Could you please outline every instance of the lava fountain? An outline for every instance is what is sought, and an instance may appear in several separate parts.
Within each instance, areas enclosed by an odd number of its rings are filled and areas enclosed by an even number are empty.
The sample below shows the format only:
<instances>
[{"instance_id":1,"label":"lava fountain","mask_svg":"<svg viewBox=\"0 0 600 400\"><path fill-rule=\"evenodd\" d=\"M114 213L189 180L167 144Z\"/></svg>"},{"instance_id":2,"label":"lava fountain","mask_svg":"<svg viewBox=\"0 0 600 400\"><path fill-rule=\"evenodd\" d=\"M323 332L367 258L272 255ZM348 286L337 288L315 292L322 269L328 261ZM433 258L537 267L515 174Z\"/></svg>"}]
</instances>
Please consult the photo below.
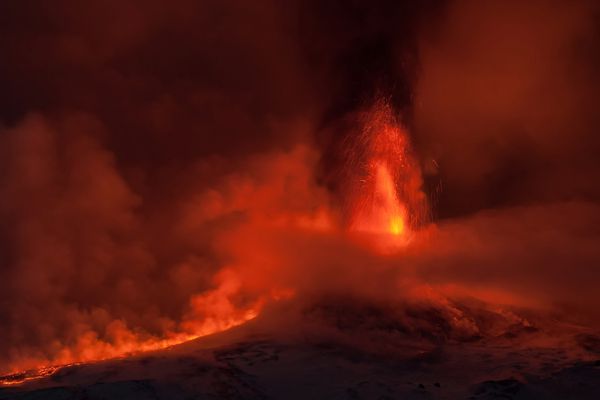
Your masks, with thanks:
<instances>
[{"instance_id":1,"label":"lava fountain","mask_svg":"<svg viewBox=\"0 0 600 400\"><path fill-rule=\"evenodd\" d=\"M357 215L352 223L352 229L359 231L378 233L385 232L397 236L406 234L406 212L405 208L399 199L394 180L389 167L386 163L380 160L374 160L369 166L370 174L372 182L363 204L357 211Z\"/></svg>"},{"instance_id":2,"label":"lava fountain","mask_svg":"<svg viewBox=\"0 0 600 400\"><path fill-rule=\"evenodd\" d=\"M347 162L346 169L349 176L347 190L348 196L347 207L349 211L349 230L357 232L381 235L390 235L404 241L408 240L413 232L426 221L427 213L426 195L421 191L422 179L419 166L412 154L408 134L394 114L391 106L383 100L379 100L371 109L362 113L359 119L362 128L357 138L347 144L345 153Z\"/></svg>"},{"instance_id":3,"label":"lava fountain","mask_svg":"<svg viewBox=\"0 0 600 400\"><path fill-rule=\"evenodd\" d=\"M345 147L343 163L344 175L338 178L345 187L345 227L349 232L374 238L378 249L381 244L387 248L405 245L425 220L427 207L425 194L421 191L422 182L420 170L411 152L409 137L387 102L379 100L368 110L360 114L355 127L359 133L348 137ZM141 334L121 321L115 321L106 328L109 334L107 339L101 339L93 332L81 335L75 343L66 344L50 357L34 357L12 366L10 375L0 376L0 386L20 383L52 374L65 365L102 360L133 355L142 352L166 348L182 342L225 330L254 318L259 314L265 302L278 300L268 280L260 287L265 291L251 304L242 309L231 300L252 285L249 277L258 274L253 269L252 274L239 275L224 268L214 276L214 289L199 294L190 299L190 310L183 320L177 322L172 330L154 336ZM295 224L285 217L285 203L279 196L279 190L271 191L279 185L266 185L269 189L263 195L276 202L269 208L269 221L288 221L283 224ZM313 170L308 166L299 177L294 175L293 179L311 181ZM307 186L299 185L299 195L312 198L302 191L311 191ZM241 208L252 208L252 196L243 196L249 203ZM251 235L258 227L251 224L245 232ZM339 231L326 223L324 228L334 233ZM306 215L295 215L300 222L310 218ZM240 262L250 263L250 257L245 257ZM324 213L331 215L337 214L329 209ZM307 229L306 224L299 224L300 228ZM324 224L317 224L322 230ZM251 254L257 253L253 247Z\"/></svg>"}]
</instances>

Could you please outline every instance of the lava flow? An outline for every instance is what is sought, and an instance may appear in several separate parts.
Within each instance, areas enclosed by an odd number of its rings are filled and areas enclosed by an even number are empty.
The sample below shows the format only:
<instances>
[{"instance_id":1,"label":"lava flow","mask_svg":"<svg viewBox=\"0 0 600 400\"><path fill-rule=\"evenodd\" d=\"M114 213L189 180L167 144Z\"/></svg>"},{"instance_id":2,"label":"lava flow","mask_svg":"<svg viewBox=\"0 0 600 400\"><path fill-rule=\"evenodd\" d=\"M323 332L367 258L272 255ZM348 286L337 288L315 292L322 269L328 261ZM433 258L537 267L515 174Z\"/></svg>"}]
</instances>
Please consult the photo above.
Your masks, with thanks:
<instances>
[{"instance_id":1,"label":"lava flow","mask_svg":"<svg viewBox=\"0 0 600 400\"><path fill-rule=\"evenodd\" d=\"M224 232L224 243L232 243L228 253L235 254L241 251L239 265L229 268L223 266L213 277L214 289L191 296L188 311L170 330L154 335L144 334L120 320L114 320L105 327L103 337L92 331L84 332L68 344L61 345L54 353L46 357L33 357L14 364L10 374L0 377L0 385L17 384L36 378L51 375L64 366L122 357L146 351L161 349L203 336L222 331L250 320L259 314L265 302L276 301L281 296L274 294L279 289L275 279L270 278L273 270L259 272L266 265L290 268L288 259L272 261L269 256L276 253L268 239L262 239L245 252L245 238L264 228L257 220L277 225L277 221L284 221L285 229L306 228L313 225L317 229L331 230L330 224L318 223L323 220L320 213L311 217L311 210L323 208L328 196L315 196L312 191L322 193L322 189L307 185L312 182L313 166L309 163L306 167L303 152L297 152L286 158L275 158L279 168L267 167L268 171L287 171L281 176L287 185L274 184L270 181L255 191L261 195L249 196L244 193L241 209L248 213L254 213L258 219L245 222L241 240L232 239L236 228ZM422 182L419 168L411 153L408 135L394 114L390 104L379 100L368 112L362 113L356 126L361 134L350 137L351 143L345 155L345 194L349 201L346 205L347 227L349 231L371 236L386 247L406 244L423 219L426 202L421 189ZM292 213L295 218L272 218L287 216L286 201L281 199L281 193L271 188L288 188L290 179L298 184L298 193L307 199ZM257 275L265 276L260 286L252 282ZM241 305L234 299L243 297L253 299ZM263 256L255 266L252 262L258 252ZM327 222L335 213L325 210ZM202 211L210 208L203 203L196 207ZM223 193L224 198L235 197L235 193ZM295 288L286 284L285 289L293 293ZM239 189L238 180L232 188ZM215 195L206 198L214 202ZM264 207L268 218L260 218L265 212ZM315 220L315 224L302 223ZM262 245L265 249L257 251Z\"/></svg>"},{"instance_id":2,"label":"lava flow","mask_svg":"<svg viewBox=\"0 0 600 400\"><path fill-rule=\"evenodd\" d=\"M191 300L192 314L196 313L205 315L205 319L200 319L192 315L182 322L180 331L168 333L165 337L156 337L142 338L120 324L116 323L111 324L114 339L111 343L96 339L94 334L82 335L75 346L66 346L59 351L59 355L47 361L32 361L25 364L27 367L20 370L15 368L11 373L0 376L0 386L20 385L26 382L50 376L62 369L88 362L94 362L131 356L145 352L163 349L205 336L223 331L246 322L256 317L259 313L262 301L260 300L247 309L234 309L228 299L232 290L236 290L236 278L227 275L222 273L217 276L221 281L217 288L204 294L195 296Z\"/></svg>"}]
</instances>

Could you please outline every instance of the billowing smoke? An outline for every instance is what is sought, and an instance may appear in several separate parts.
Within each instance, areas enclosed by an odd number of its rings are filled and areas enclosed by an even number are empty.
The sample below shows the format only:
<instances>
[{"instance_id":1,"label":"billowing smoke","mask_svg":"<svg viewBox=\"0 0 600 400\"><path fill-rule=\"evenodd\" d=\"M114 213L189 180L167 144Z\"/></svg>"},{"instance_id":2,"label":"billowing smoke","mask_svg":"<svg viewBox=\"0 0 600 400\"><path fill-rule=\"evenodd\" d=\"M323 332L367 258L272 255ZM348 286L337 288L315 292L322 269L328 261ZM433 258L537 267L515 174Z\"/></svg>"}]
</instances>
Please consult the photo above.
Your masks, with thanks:
<instances>
[{"instance_id":1,"label":"billowing smoke","mask_svg":"<svg viewBox=\"0 0 600 400\"><path fill-rule=\"evenodd\" d=\"M293 299L303 312L326 309L327 298L368 299L379 304L431 305L455 324L448 329L467 335L485 334L485 326L455 303L480 301L495 309L518 307L598 326L600 299L594 291L600 275L598 188L597 83L598 9L593 2L487 2L469 1L387 2L262 2L253 5L187 1L79 2L64 0L36 8L28 1L0 5L1 30L0 161L0 372L64 362L96 359L166 345L242 323L275 303ZM362 187L346 180L361 173L348 172L342 149L364 130L364 112L382 97L411 145L411 167L413 182L398 184L405 202L408 193L429 195L434 224L416 227L410 243L382 253L378 237L348 232L347 187ZM418 331L418 317L403 318Z\"/></svg>"},{"instance_id":2,"label":"billowing smoke","mask_svg":"<svg viewBox=\"0 0 600 400\"><path fill-rule=\"evenodd\" d=\"M599 194L595 180L599 167L597 155L600 144L596 134L599 121L595 106L598 101L598 46L599 40L597 3L588 1L559 2L555 1L501 2L456 1L449 6L440 24L420 37L419 58L421 69L415 88L415 107L414 120L423 156L436 160L445 188L439 199L443 205L438 211L443 216L454 216L490 207L581 198L597 201Z\"/></svg>"}]
</instances>

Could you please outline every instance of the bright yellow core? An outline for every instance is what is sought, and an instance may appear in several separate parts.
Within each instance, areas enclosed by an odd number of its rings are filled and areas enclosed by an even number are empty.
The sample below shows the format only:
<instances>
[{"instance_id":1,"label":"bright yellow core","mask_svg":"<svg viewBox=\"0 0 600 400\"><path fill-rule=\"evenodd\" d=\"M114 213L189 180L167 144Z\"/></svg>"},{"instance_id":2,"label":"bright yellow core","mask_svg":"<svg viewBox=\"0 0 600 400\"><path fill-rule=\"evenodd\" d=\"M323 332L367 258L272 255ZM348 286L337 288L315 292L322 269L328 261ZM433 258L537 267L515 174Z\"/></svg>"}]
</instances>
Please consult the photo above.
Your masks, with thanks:
<instances>
[{"instance_id":1,"label":"bright yellow core","mask_svg":"<svg viewBox=\"0 0 600 400\"><path fill-rule=\"evenodd\" d=\"M401 217L399 216L393 216L390 221L389 229L391 234L395 235L399 235L403 233L404 231L404 223Z\"/></svg>"}]
</instances>

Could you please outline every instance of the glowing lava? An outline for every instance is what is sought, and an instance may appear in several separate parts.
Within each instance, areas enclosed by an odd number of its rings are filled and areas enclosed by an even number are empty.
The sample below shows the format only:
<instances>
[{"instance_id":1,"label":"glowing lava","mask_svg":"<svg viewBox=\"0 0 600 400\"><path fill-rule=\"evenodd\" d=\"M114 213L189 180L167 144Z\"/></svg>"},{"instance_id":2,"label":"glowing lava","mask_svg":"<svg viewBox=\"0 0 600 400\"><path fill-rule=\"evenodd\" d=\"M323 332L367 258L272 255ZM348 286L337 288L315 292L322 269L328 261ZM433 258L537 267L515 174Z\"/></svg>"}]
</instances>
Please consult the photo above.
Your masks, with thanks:
<instances>
[{"instance_id":1,"label":"glowing lava","mask_svg":"<svg viewBox=\"0 0 600 400\"><path fill-rule=\"evenodd\" d=\"M344 228L365 234L384 250L406 244L424 221L427 209L426 198L421 189L422 179L418 164L412 156L407 132L395 117L391 107L384 101L379 101L369 110L360 114L357 122L358 134L350 137L344 159L343 175L340 180L346 202L344 209ZM115 320L107 324L105 332L87 331L69 342L55 346L56 350L46 357L26 358L10 367L8 375L0 376L0 386L18 384L34 379L51 375L68 364L105 360L168 347L203 336L222 331L243 323L258 316L266 302L294 296L294 290L281 290L265 277L270 274L224 267L214 277L214 288L190 298L189 309L180 322L173 321L172 328L160 334L151 335L127 326L125 321ZM309 189L313 171L302 164L290 163L286 158L277 160L277 168L268 168L269 172L284 169L283 184L265 185L252 196L242 191L244 201L255 200L257 210L248 229L240 230L244 235L256 235L257 229L270 224L279 228L288 226L321 232L331 230L333 223L323 204L326 196L314 195ZM264 255L273 255L273 251L258 252L255 245L244 236L233 245L232 254L242 253L240 265L245 263L262 268L271 264L278 265L277 257L274 262ZM294 199L311 211L307 213L294 209L290 212L282 206L288 204L287 197L281 197L291 187L296 189ZM249 298L245 292L248 287L258 289L256 299L239 304L240 299ZM220 210L223 202L219 200L216 209ZM262 217L263 207L268 218ZM254 282L260 275L259 283Z\"/></svg>"},{"instance_id":2,"label":"glowing lava","mask_svg":"<svg viewBox=\"0 0 600 400\"><path fill-rule=\"evenodd\" d=\"M365 196L364 204L358 210L352 225L352 229L359 231L375 233L388 233L396 236L403 235L406 231L406 211L399 199L394 180L386 163L381 160L375 160L370 165L372 181Z\"/></svg>"},{"instance_id":3,"label":"glowing lava","mask_svg":"<svg viewBox=\"0 0 600 400\"><path fill-rule=\"evenodd\" d=\"M256 317L260 312L264 299L259 299L247 308L238 309L231 303L229 297L236 293L239 285L237 278L226 270L215 276L218 285L215 289L193 297L191 301L190 316L180 324L180 332L169 332L163 337L154 336L148 337L143 337L135 333L118 321L113 321L107 328L111 333L112 341L102 341L92 332L82 335L76 344L69 346L64 346L57 356L48 359L32 360L24 360L21 368L17 364L10 373L0 377L0 386L19 385L29 381L46 377L52 375L61 369L86 362L93 362L130 356L144 352L163 349L201 337L220 332L242 324Z\"/></svg>"},{"instance_id":4,"label":"glowing lava","mask_svg":"<svg viewBox=\"0 0 600 400\"><path fill-rule=\"evenodd\" d=\"M412 156L407 133L398 120L394 118L392 108L385 101L379 101L368 111L361 115L360 124L364 127L348 151L349 164L346 169L353 171L349 176L350 220L350 230L374 234L382 234L405 238L424 221L427 208L425 196L421 189L422 181L419 166Z\"/></svg>"}]
</instances>

